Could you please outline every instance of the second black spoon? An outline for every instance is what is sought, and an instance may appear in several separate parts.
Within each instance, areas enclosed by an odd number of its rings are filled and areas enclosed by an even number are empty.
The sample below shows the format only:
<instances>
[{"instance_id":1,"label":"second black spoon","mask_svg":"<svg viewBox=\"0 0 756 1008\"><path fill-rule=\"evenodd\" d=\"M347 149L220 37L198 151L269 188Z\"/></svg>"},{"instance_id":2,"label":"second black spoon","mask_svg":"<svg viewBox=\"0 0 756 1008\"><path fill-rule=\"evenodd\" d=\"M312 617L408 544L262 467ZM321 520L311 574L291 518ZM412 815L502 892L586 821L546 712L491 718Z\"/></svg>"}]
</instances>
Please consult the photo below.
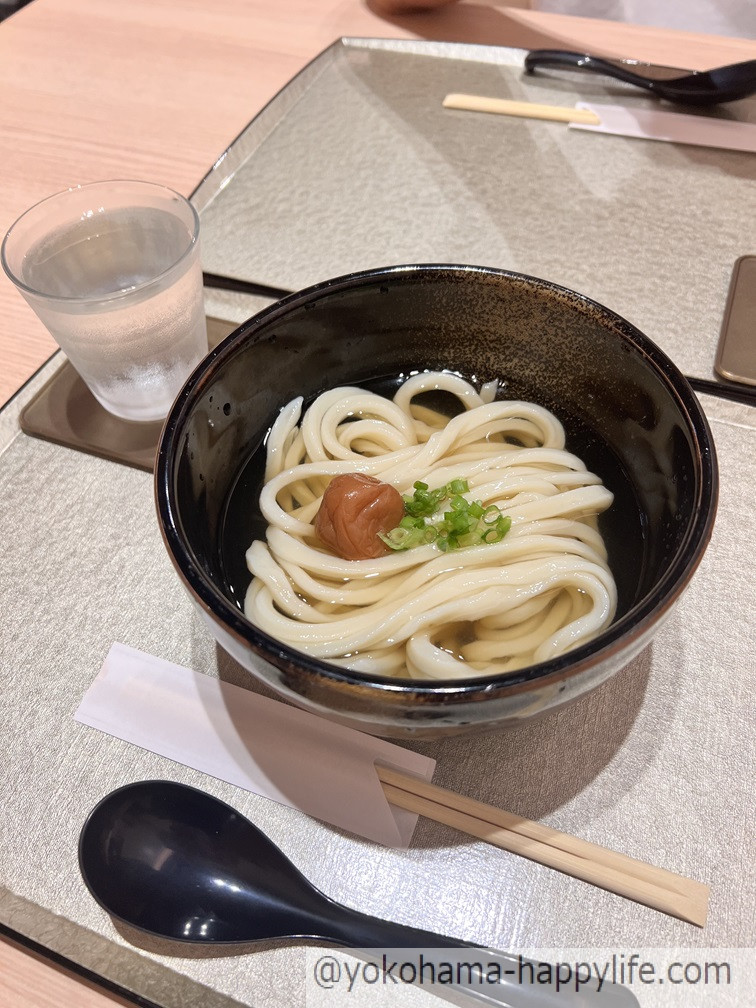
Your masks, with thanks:
<instances>
[{"instance_id":1,"label":"second black spoon","mask_svg":"<svg viewBox=\"0 0 756 1008\"><path fill-rule=\"evenodd\" d=\"M613 61L577 52L544 49L529 51L524 60L525 71L532 72L536 67L553 66L584 70L611 77L642 88L670 101L683 104L705 106L734 101L756 93L756 59L700 72L695 72L663 79L658 79L650 74L646 75L628 67L644 67L629 61Z\"/></svg>"}]
</instances>

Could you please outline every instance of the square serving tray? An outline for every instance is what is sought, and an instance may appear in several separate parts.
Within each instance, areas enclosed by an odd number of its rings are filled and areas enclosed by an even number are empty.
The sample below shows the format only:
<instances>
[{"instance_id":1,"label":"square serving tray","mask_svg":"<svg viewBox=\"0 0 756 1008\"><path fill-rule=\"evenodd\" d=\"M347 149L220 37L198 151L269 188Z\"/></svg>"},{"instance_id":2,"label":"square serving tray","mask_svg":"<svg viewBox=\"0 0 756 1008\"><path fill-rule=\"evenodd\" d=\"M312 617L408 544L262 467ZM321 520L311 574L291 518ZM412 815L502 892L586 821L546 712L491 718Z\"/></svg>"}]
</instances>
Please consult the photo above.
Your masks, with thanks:
<instances>
[{"instance_id":1,"label":"square serving tray","mask_svg":"<svg viewBox=\"0 0 756 1008\"><path fill-rule=\"evenodd\" d=\"M658 102L629 86L588 74L554 71L524 74L524 50L445 43L342 38L304 69L236 139L193 194L202 215L204 269L293 290L355 270L414 262L470 263L514 270L548 279L591 297L628 319L659 345L687 376L714 380L714 363L732 269L738 257L754 251L753 221L756 216L756 158L752 154L584 132L560 123L444 109L441 100L451 91L569 106L583 100L655 108ZM756 122L756 99L747 99L703 114ZM221 307L211 303L213 313L225 318Z\"/></svg>"}]
</instances>

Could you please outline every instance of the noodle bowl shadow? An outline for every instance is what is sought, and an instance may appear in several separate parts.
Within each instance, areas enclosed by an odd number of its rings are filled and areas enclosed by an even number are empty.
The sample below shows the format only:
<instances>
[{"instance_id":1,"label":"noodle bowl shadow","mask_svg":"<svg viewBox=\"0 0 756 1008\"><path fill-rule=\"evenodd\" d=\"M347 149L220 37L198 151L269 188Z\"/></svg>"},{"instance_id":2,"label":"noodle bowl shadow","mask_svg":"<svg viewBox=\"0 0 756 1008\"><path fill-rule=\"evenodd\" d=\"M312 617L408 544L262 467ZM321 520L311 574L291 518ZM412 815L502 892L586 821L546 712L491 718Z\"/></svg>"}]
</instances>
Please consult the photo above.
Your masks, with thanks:
<instances>
[{"instance_id":1,"label":"noodle bowl shadow","mask_svg":"<svg viewBox=\"0 0 756 1008\"><path fill-rule=\"evenodd\" d=\"M367 271L331 280L290 296L251 318L223 341L192 374L168 416L159 447L156 469L157 508L163 537L172 560L209 631L227 652L280 696L311 711L376 735L421 738L488 730L518 723L571 701L613 676L646 646L687 585L709 541L716 508L718 470L706 419L688 383L667 357L630 323L590 299L544 280L479 266L419 265ZM299 394L307 401L326 389L345 384L390 389L397 378L419 370L449 370L478 383L499 379L499 398L532 400L552 411L565 425L567 445L614 492L614 505L599 519L619 593L615 621L593 640L560 657L507 675L438 682L368 676L308 656L256 629L241 611L249 579L243 557L252 539L264 536L257 505L262 470L252 462L280 408Z\"/></svg>"}]
</instances>

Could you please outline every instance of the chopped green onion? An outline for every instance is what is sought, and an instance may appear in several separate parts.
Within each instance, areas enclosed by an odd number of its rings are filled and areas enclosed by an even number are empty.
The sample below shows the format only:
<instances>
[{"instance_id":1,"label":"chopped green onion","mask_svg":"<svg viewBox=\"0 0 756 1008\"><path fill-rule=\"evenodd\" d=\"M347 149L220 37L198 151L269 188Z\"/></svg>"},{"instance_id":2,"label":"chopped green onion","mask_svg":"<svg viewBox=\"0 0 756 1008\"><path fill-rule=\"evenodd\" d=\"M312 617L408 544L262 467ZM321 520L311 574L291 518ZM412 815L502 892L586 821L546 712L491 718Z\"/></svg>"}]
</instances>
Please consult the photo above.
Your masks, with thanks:
<instances>
[{"instance_id":1,"label":"chopped green onion","mask_svg":"<svg viewBox=\"0 0 756 1008\"><path fill-rule=\"evenodd\" d=\"M481 541L479 536L471 531L458 537L457 538L457 548L465 548L471 546L476 545Z\"/></svg>"},{"instance_id":2,"label":"chopped green onion","mask_svg":"<svg viewBox=\"0 0 756 1008\"><path fill-rule=\"evenodd\" d=\"M391 530L387 533L377 533L382 541L390 548L397 551L405 550L421 544L423 539L424 532L415 529L411 530L397 527Z\"/></svg>"},{"instance_id":3,"label":"chopped green onion","mask_svg":"<svg viewBox=\"0 0 756 1008\"><path fill-rule=\"evenodd\" d=\"M422 519L416 519L406 514L400 521L399 527L403 529L409 529L422 528L424 527L424 523Z\"/></svg>"},{"instance_id":4,"label":"chopped green onion","mask_svg":"<svg viewBox=\"0 0 756 1008\"><path fill-rule=\"evenodd\" d=\"M463 479L454 479L448 485L430 491L428 484L421 481L415 481L413 496L404 495L405 514L398 526L387 533L378 533L383 542L393 550L404 550L433 542L442 552L484 544L496 543L502 540L511 527L511 519L501 514L499 507L493 504L484 508L480 501L468 502L462 495L469 492L469 482ZM432 520L445 500L449 502L449 507L437 521Z\"/></svg>"}]
</instances>

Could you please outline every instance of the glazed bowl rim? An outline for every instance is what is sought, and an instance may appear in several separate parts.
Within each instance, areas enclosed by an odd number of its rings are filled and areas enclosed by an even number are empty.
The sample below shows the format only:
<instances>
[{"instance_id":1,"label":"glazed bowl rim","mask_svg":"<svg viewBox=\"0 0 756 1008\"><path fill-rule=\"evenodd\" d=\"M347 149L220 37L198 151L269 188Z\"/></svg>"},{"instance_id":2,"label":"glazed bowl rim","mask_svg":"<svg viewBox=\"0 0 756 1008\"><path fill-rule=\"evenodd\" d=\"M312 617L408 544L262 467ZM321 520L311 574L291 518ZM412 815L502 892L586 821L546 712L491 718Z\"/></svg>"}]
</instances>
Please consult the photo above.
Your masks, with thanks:
<instances>
[{"instance_id":1,"label":"glazed bowl rim","mask_svg":"<svg viewBox=\"0 0 756 1008\"><path fill-rule=\"evenodd\" d=\"M580 674L618 654L648 631L679 598L700 562L712 533L718 494L718 472L713 439L705 414L686 378L663 351L631 323L599 302L555 282L515 271L493 267L438 263L416 263L362 270L322 281L282 298L244 321L208 354L190 375L168 414L160 437L155 467L155 497L161 533L173 565L192 596L208 614L244 646L271 663L282 662L323 679L369 691L410 694L429 699L510 693ZM643 357L685 419L697 465L694 516L669 566L652 590L592 640L556 658L508 674L436 680L382 677L353 671L303 653L257 628L203 572L201 563L183 539L174 465L180 454L182 434L192 408L214 376L251 338L255 342L270 324L297 308L332 294L410 275L420 276L433 273L499 277L555 294L581 311L597 312L621 341L629 341Z\"/></svg>"}]
</instances>

